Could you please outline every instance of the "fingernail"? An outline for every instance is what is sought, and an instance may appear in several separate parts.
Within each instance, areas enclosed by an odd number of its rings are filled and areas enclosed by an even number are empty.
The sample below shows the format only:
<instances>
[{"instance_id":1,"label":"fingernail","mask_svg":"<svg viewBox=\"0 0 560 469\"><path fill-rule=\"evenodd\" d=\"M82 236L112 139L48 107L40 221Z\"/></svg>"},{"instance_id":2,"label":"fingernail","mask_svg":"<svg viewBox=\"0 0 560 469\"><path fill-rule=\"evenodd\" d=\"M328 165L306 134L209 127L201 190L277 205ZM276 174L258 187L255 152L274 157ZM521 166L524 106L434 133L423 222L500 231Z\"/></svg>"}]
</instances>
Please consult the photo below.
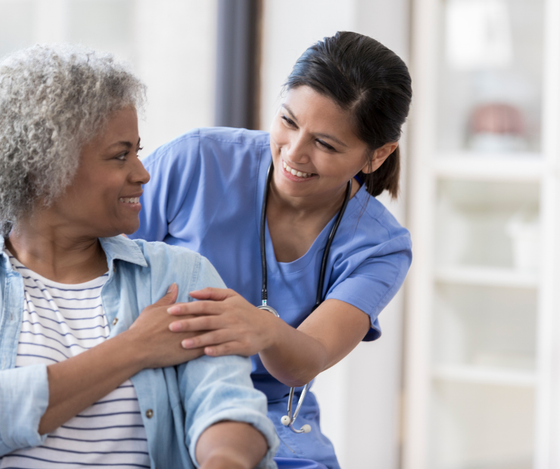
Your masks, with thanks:
<instances>
[{"instance_id":1,"label":"fingernail","mask_svg":"<svg viewBox=\"0 0 560 469\"><path fill-rule=\"evenodd\" d=\"M173 291L175 283L174 285L174 283L170 285L167 291L167 293L171 293Z\"/></svg>"},{"instance_id":2,"label":"fingernail","mask_svg":"<svg viewBox=\"0 0 560 469\"><path fill-rule=\"evenodd\" d=\"M178 308L174 306L167 308L167 312L170 314L175 314L173 313L177 312Z\"/></svg>"},{"instance_id":3,"label":"fingernail","mask_svg":"<svg viewBox=\"0 0 560 469\"><path fill-rule=\"evenodd\" d=\"M169 330L173 332L175 332L179 330L178 325L175 324L178 324L174 322L170 324L169 325Z\"/></svg>"},{"instance_id":4,"label":"fingernail","mask_svg":"<svg viewBox=\"0 0 560 469\"><path fill-rule=\"evenodd\" d=\"M189 339L186 339L182 341L182 344L183 348L188 348L192 347L193 343L193 341Z\"/></svg>"}]
</instances>

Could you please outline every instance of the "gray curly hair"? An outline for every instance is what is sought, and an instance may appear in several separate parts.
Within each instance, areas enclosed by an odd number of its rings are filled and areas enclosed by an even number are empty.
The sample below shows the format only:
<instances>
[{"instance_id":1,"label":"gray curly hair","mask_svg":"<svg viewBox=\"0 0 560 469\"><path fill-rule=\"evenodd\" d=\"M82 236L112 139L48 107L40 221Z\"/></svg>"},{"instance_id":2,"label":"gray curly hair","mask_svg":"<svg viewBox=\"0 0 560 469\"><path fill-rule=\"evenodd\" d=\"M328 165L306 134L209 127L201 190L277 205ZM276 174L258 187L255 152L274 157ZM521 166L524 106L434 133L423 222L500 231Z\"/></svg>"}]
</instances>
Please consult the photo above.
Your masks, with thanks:
<instances>
[{"instance_id":1,"label":"gray curly hair","mask_svg":"<svg viewBox=\"0 0 560 469\"><path fill-rule=\"evenodd\" d=\"M38 203L47 205L57 198L73 180L79 163L80 151L84 144L101 131L111 113L129 106L142 108L145 98L145 85L111 55L97 52L80 46L68 45L37 45L10 55L0 63L0 235L6 235L22 216L31 213Z\"/></svg>"}]
</instances>

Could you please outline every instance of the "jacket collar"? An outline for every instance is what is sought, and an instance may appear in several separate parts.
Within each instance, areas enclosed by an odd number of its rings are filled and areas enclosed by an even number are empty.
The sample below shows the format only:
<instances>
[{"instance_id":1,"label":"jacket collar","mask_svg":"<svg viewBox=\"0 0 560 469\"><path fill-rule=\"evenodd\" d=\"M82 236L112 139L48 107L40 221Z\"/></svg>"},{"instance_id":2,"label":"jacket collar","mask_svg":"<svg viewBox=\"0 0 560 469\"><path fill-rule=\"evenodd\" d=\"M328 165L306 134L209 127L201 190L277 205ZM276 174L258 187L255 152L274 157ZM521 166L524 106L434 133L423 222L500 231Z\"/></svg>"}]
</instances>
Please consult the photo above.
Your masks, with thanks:
<instances>
[{"instance_id":1,"label":"jacket collar","mask_svg":"<svg viewBox=\"0 0 560 469\"><path fill-rule=\"evenodd\" d=\"M122 236L114 236L116 237L104 238L99 238L103 249L106 253L108 264L111 265L114 260L118 259L127 262L139 265L143 267L148 267L144 254L138 244L134 241Z\"/></svg>"}]
</instances>

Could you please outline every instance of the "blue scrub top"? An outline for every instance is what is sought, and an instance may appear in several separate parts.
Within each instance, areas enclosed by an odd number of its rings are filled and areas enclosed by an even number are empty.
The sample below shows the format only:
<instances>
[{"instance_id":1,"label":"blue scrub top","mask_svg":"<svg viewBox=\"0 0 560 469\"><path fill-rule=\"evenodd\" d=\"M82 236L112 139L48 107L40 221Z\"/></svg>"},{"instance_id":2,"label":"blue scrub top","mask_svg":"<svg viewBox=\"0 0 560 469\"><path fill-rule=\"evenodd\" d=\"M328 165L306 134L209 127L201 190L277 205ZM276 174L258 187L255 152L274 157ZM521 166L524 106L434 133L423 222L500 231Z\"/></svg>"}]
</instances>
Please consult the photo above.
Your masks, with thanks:
<instances>
[{"instance_id":1,"label":"blue scrub top","mask_svg":"<svg viewBox=\"0 0 560 469\"><path fill-rule=\"evenodd\" d=\"M261 305L260 216L267 170L271 159L269 133L227 128L204 128L191 131L164 145L143 161L151 177L141 198L140 228L132 237L187 247L206 256L215 267L227 285L255 305ZM344 301L360 309L370 317L371 329L363 340L375 340L381 333L377 316L401 287L411 262L411 242L409 234L375 198L370 196L363 185L350 201L332 245L327 265L324 289L325 298ZM314 305L322 256L328 235L334 222L334 217L322 231L304 256L290 263L277 262L268 229L265 235L268 269L268 304L276 309L284 321L297 328L310 313ZM298 427L310 421L312 433L297 435L279 423L285 413L288 388L270 375L256 354L253 359L252 377L255 387L263 391L269 399L269 414L277 428L282 442L278 455L288 458L303 457L319 461L331 469L339 467L329 441L320 433L318 407L312 393L297 423Z\"/></svg>"}]
</instances>

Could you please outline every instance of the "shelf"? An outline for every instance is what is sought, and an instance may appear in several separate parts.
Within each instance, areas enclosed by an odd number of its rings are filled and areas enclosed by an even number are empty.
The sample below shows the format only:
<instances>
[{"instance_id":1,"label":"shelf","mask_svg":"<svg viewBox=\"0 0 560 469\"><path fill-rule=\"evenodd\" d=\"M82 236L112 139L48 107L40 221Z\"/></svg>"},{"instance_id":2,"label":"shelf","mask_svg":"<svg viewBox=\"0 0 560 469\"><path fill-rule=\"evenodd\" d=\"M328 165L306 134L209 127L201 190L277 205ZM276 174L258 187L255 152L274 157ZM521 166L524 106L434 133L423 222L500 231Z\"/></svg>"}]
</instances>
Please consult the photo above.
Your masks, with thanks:
<instances>
[{"instance_id":1,"label":"shelf","mask_svg":"<svg viewBox=\"0 0 560 469\"><path fill-rule=\"evenodd\" d=\"M439 380L460 382L478 384L484 384L523 387L534 387L537 381L535 372L529 371L513 371L509 369L474 366L446 366L434 366L432 374L433 378Z\"/></svg>"},{"instance_id":2,"label":"shelf","mask_svg":"<svg viewBox=\"0 0 560 469\"><path fill-rule=\"evenodd\" d=\"M527 153L513 156L498 154L484 154L463 152L465 153L444 154L438 155L434 162L434 172L437 177L445 179L455 179L485 181L531 182L540 181L545 173L545 164L541 154L535 153Z\"/></svg>"},{"instance_id":3,"label":"shelf","mask_svg":"<svg viewBox=\"0 0 560 469\"><path fill-rule=\"evenodd\" d=\"M436 269L435 278L437 282L444 283L485 286L490 286L520 288L537 288L539 284L539 277L537 272L530 272L516 270L509 268L486 267L470 266L456 266L452 267L444 267Z\"/></svg>"}]
</instances>

